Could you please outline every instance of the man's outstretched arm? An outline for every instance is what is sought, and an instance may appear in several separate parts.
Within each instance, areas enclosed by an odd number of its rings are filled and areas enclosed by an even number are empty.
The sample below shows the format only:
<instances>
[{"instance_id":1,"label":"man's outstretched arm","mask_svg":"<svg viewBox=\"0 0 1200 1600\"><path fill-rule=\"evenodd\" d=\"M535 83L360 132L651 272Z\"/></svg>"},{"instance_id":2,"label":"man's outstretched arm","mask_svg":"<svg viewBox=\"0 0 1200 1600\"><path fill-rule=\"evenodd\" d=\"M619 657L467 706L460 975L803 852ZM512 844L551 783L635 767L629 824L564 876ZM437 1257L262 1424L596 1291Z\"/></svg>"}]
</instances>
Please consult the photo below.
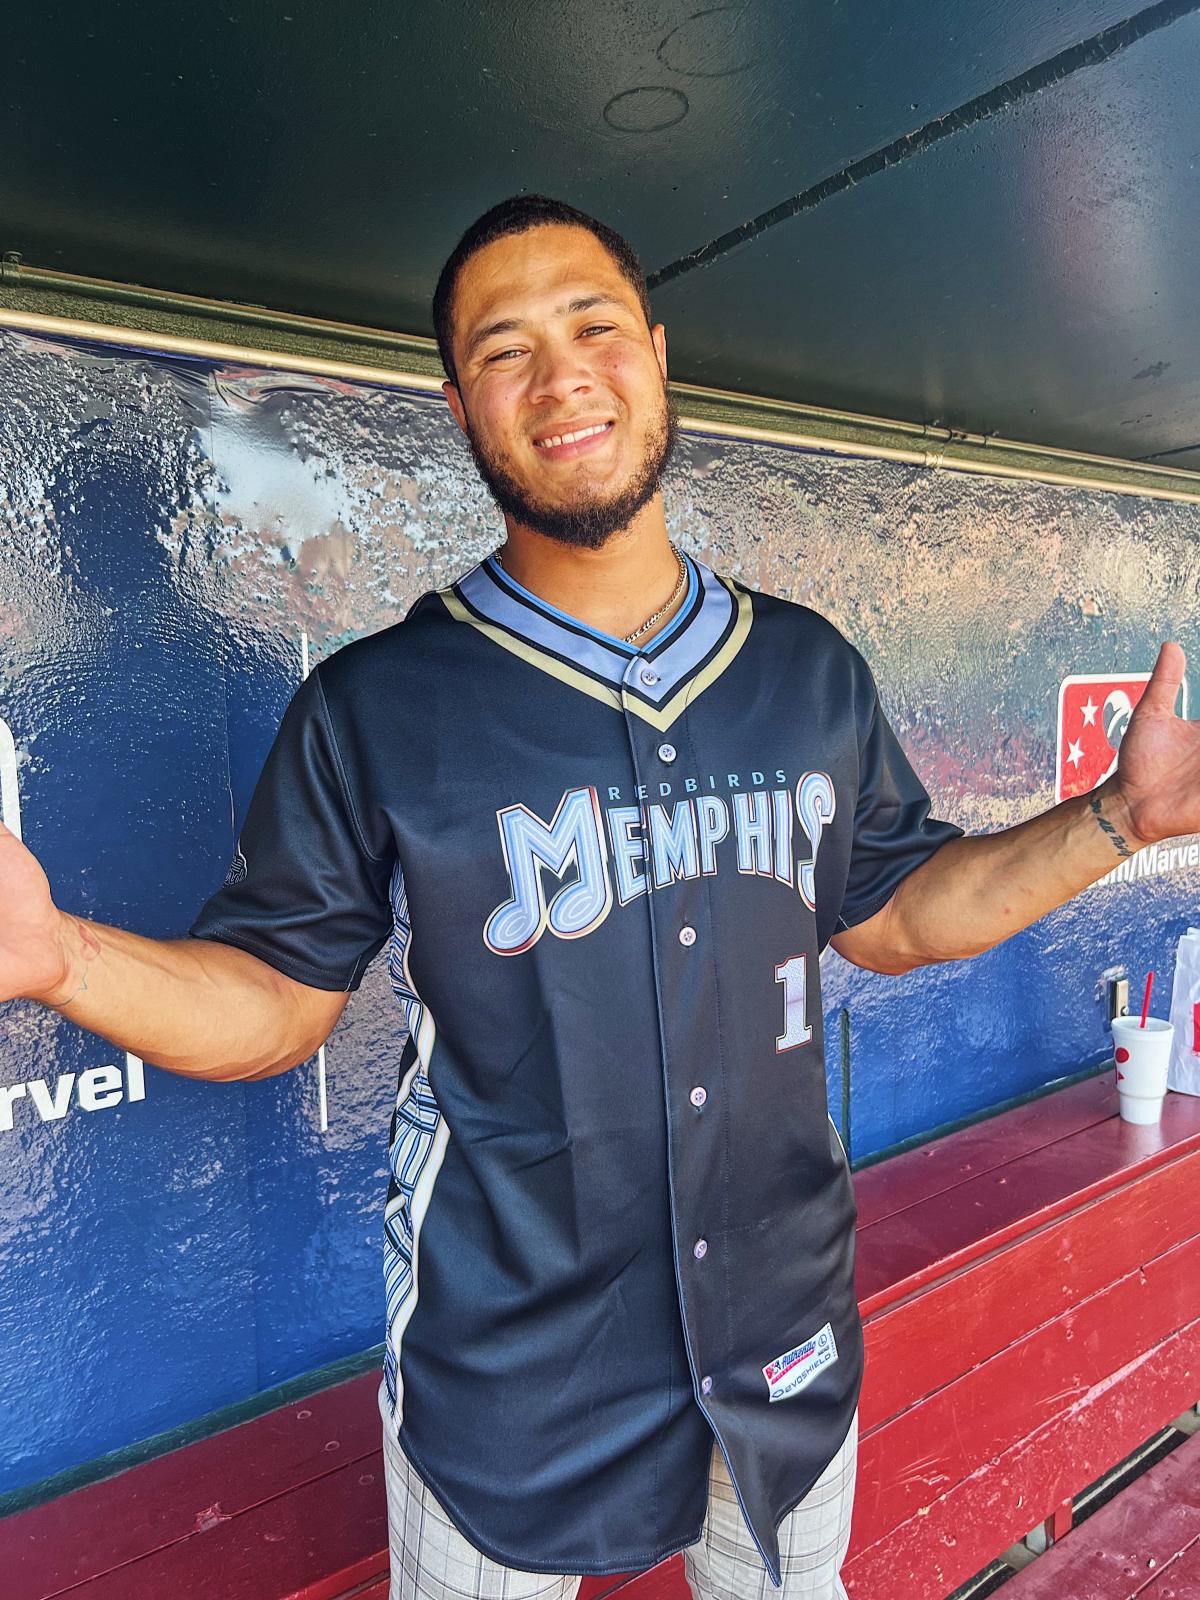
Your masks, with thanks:
<instances>
[{"instance_id":1,"label":"man's outstretched arm","mask_svg":"<svg viewBox=\"0 0 1200 1600\"><path fill-rule=\"evenodd\" d=\"M207 939L154 940L72 916L55 907L43 869L17 837L0 823L0 1001L26 997L56 1010L67 1019L156 1065L184 1075L216 1080L259 1078L278 1074L309 1058L328 1035L346 1003L347 994L313 988L292 980L245 951Z\"/></svg>"},{"instance_id":2,"label":"man's outstretched arm","mask_svg":"<svg viewBox=\"0 0 1200 1600\"><path fill-rule=\"evenodd\" d=\"M902 881L889 903L873 917L830 938L831 945L849 961L871 970L899 974L920 966L967 958L993 947L1073 897L1140 848L1163 839L1200 831L1200 725L1176 717L1174 707L1187 662L1180 645L1166 642L1120 747L1117 772L1089 794L1073 798L1011 829L950 840Z\"/></svg>"}]
</instances>

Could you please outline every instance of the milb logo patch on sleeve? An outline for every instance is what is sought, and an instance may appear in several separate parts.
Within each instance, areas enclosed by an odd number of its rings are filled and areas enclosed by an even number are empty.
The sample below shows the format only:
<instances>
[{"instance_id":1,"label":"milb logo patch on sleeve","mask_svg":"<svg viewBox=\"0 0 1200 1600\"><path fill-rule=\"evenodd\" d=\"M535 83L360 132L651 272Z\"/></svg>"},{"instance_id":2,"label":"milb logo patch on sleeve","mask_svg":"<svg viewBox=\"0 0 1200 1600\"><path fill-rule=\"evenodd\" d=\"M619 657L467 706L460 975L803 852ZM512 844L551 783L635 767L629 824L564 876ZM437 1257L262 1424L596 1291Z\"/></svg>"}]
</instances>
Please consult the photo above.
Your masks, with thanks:
<instances>
[{"instance_id":1,"label":"milb logo patch on sleeve","mask_svg":"<svg viewBox=\"0 0 1200 1600\"><path fill-rule=\"evenodd\" d=\"M773 1402L789 1398L803 1389L827 1366L837 1360L838 1352L831 1324L827 1323L814 1336L792 1350L772 1360L762 1370L769 1388L769 1400Z\"/></svg>"}]
</instances>

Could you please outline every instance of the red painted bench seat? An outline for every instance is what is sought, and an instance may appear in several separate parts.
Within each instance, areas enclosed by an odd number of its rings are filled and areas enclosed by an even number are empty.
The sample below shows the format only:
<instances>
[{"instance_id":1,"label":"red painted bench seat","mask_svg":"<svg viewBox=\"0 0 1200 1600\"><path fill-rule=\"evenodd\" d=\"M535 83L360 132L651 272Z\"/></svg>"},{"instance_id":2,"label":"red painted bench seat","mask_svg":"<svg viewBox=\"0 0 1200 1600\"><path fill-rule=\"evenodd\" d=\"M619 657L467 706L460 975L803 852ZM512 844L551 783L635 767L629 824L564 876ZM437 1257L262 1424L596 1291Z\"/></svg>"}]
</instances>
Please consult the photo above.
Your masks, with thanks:
<instances>
[{"instance_id":1,"label":"red painted bench seat","mask_svg":"<svg viewBox=\"0 0 1200 1600\"><path fill-rule=\"evenodd\" d=\"M1114 1086L1108 1075L1059 1091L857 1173L859 1290L867 1350L854 1533L844 1576L853 1600L941 1600L1038 1523L1050 1519L1065 1533L1072 1497L1200 1397L1200 1100L1171 1094L1159 1128L1134 1128L1118 1121ZM220 1595L223 1600L386 1599L386 1524L376 1394L374 1371L0 1522L4 1600L154 1600ZM679 1557L645 1574L583 1580L581 1600L622 1592L622 1600L686 1600Z\"/></svg>"},{"instance_id":2,"label":"red painted bench seat","mask_svg":"<svg viewBox=\"0 0 1200 1600\"><path fill-rule=\"evenodd\" d=\"M1200 1436L1195 1436L1150 1469L1006 1585L1006 1600L1140 1600L1200 1600Z\"/></svg>"},{"instance_id":3,"label":"red painted bench seat","mask_svg":"<svg viewBox=\"0 0 1200 1600\"><path fill-rule=\"evenodd\" d=\"M387 1534L377 1396L379 1373L370 1372L0 1521L0 1594L7 1600L48 1600L70 1589L73 1600L216 1600L266 1600L293 1594L328 1600L387 1570Z\"/></svg>"},{"instance_id":4,"label":"red painted bench seat","mask_svg":"<svg viewBox=\"0 0 1200 1600\"><path fill-rule=\"evenodd\" d=\"M941 1600L1040 1522L1055 1519L1059 1533L1069 1524L1069 1500L1200 1398L1200 1099L1169 1094L1160 1127L1140 1128L1120 1122L1112 1080L1106 1073L860 1173L859 1284L867 1351L855 1524L844 1580L853 1600Z\"/></svg>"}]
</instances>

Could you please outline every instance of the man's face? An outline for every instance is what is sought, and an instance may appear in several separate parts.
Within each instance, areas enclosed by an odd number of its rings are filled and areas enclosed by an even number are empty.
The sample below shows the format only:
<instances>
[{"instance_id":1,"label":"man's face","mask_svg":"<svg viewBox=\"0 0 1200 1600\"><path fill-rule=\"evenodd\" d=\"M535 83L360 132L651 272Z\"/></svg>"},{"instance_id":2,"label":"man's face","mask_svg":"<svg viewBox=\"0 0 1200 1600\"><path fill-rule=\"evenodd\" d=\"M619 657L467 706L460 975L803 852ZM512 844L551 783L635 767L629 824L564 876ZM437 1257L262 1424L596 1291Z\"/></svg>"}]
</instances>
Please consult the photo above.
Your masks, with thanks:
<instances>
[{"instance_id":1,"label":"man's face","mask_svg":"<svg viewBox=\"0 0 1200 1600\"><path fill-rule=\"evenodd\" d=\"M469 258L458 279L453 300L453 342L458 382L443 387L483 478L502 511L532 530L571 545L599 548L655 495L678 428L666 388L665 334L661 324L649 330L637 295L601 242L586 229L554 223L496 240Z\"/></svg>"}]
</instances>

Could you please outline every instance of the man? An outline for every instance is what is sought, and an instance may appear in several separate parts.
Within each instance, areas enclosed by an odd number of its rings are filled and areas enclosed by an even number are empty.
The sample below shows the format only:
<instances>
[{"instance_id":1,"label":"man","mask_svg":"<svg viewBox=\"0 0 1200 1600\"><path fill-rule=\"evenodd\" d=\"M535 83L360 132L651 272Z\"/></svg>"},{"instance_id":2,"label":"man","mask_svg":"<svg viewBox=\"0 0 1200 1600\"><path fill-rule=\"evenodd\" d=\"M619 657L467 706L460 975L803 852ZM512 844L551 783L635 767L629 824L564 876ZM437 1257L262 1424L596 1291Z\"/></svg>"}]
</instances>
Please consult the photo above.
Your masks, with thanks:
<instances>
[{"instance_id":1,"label":"man","mask_svg":"<svg viewBox=\"0 0 1200 1600\"><path fill-rule=\"evenodd\" d=\"M448 403L505 518L506 544L446 589L421 595L401 624L342 649L311 673L289 707L252 801L229 878L181 941L152 941L59 912L36 862L11 834L0 836L0 996L29 996L165 1069L212 1079L262 1079L311 1057L383 945L405 1022L385 1213L386 1357L381 1397L395 1597L572 1595L580 1574L641 1569L678 1550L698 1596L836 1597L849 1533L862 1341L853 1289L854 1210L847 1164L826 1108L818 956L827 943L862 968L894 974L983 952L1067 900L1143 844L1200 828L1200 731L1173 715L1184 652L1168 642L1122 743L1118 771L1095 790L1007 831L973 838L938 820L886 721L865 659L831 624L808 609L748 589L671 546L659 486L674 436L663 325L653 324L637 259L616 233L570 207L529 195L500 204L469 229L441 273L434 308Z\"/></svg>"}]
</instances>

